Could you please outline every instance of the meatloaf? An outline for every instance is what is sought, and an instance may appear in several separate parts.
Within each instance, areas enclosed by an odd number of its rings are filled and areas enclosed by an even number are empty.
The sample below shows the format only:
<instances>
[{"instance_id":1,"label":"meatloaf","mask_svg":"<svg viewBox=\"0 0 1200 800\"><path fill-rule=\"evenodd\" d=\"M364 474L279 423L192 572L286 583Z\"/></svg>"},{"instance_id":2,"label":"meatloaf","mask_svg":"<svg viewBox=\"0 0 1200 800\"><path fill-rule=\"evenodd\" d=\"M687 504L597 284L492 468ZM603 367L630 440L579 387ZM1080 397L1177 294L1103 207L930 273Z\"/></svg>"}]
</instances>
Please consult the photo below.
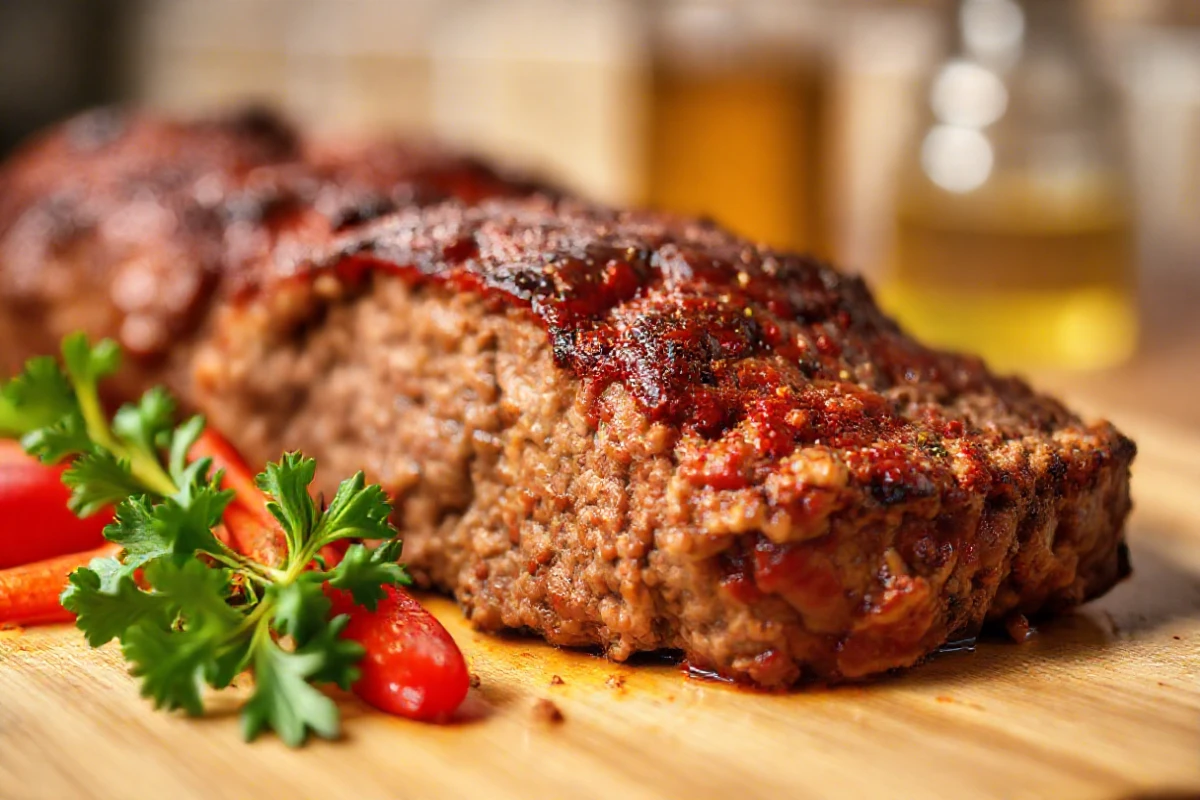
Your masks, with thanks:
<instances>
[{"instance_id":1,"label":"meatloaf","mask_svg":"<svg viewBox=\"0 0 1200 800\"><path fill-rule=\"evenodd\" d=\"M452 593L479 629L531 631L560 646L601 646L614 660L661 648L682 649L692 666L777 688L806 678L855 679L918 662L947 642L1009 615L1063 611L1105 591L1129 572L1123 533L1134 444L1108 423L1088 424L1018 379L993 375L977 358L934 351L915 342L879 311L863 282L808 258L773 252L705 223L653 214L614 211L573 200L535 197L412 207L361 227L301 257L262 263L195 352L191 400L255 462L298 448L319 459L321 489L361 466L394 496L408 564L424 584Z\"/></svg>"},{"instance_id":2,"label":"meatloaf","mask_svg":"<svg viewBox=\"0 0 1200 800\"><path fill-rule=\"evenodd\" d=\"M0 168L0 343L0 374L16 369L29 355L55 351L62 336L77 329L120 340L132 362L111 391L121 400L162 379L185 393L192 342L206 329L209 312L217 299L235 289L241 275L263 260L288 258L298 250L392 210L454 196L469 202L491 195L530 193L534 184L500 175L484 164L434 146L390 141L323 141L306 138L271 113L253 110L188 123L105 109L86 113L31 141Z\"/></svg>"},{"instance_id":3,"label":"meatloaf","mask_svg":"<svg viewBox=\"0 0 1200 800\"><path fill-rule=\"evenodd\" d=\"M314 143L267 114L185 123L103 112L82 116L31 144L0 170L0 367L53 348L74 329L118 337L133 357L113 396L126 397L163 380L192 408L201 409L255 463L298 448L320 459L319 487L328 495L337 478L363 467L394 496L408 563L423 584L453 593L479 628L529 630L561 645L602 647L615 660L660 647L682 650L693 666L769 687L806 678L852 679L915 663L945 643L1012 614L1062 611L1104 591L1129 572L1123 537L1134 445L1107 423L1088 424L1018 380L993 375L977 359L933 351L911 340L877 309L862 282L807 258L765 250L708 224L647 213L627 213L536 192L535 187L440 150L390 144Z\"/></svg>"}]
</instances>

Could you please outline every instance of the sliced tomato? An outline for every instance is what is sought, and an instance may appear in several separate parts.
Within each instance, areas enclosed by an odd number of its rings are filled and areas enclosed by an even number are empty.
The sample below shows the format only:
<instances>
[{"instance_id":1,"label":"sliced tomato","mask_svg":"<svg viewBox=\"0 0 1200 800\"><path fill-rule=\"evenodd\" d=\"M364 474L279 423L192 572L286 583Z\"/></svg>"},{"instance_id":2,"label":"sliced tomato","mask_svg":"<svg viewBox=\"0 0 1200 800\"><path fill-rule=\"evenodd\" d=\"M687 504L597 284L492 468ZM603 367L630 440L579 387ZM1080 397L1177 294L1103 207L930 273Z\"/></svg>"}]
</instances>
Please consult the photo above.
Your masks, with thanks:
<instances>
[{"instance_id":1,"label":"sliced tomato","mask_svg":"<svg viewBox=\"0 0 1200 800\"><path fill-rule=\"evenodd\" d=\"M353 687L354 692L369 704L386 712L422 721L443 721L448 719L464 700L469 687L469 673L461 652L445 628L406 591L387 586L387 597L372 611L354 604L347 593L332 589L326 589L333 602L333 614L349 614L350 620L342 635L363 645L366 653L359 665L363 675Z\"/></svg>"},{"instance_id":2,"label":"sliced tomato","mask_svg":"<svg viewBox=\"0 0 1200 800\"><path fill-rule=\"evenodd\" d=\"M0 441L0 570L40 561L57 556L96 548L103 543L102 531L112 518L111 512L107 511L85 519L78 518L67 507L69 492L60 480L65 467L48 467L25 453L15 441Z\"/></svg>"},{"instance_id":3,"label":"sliced tomato","mask_svg":"<svg viewBox=\"0 0 1200 800\"><path fill-rule=\"evenodd\" d=\"M361 644L366 652L359 666L363 674L352 689L369 704L386 712L422 721L441 721L449 718L465 698L469 687L469 675L463 655L445 628L407 592L387 586L386 595L374 611L355 604L348 593L325 586L335 614L349 614L350 620L342 635ZM212 457L216 468L225 469L225 486L234 489L238 499L227 508L224 521L231 545L240 552L263 563L276 563L286 550L279 524L265 509L265 496L254 484L247 465L227 441L208 430L190 451L191 458ZM338 542L321 550L328 569L340 562L347 543Z\"/></svg>"}]
</instances>

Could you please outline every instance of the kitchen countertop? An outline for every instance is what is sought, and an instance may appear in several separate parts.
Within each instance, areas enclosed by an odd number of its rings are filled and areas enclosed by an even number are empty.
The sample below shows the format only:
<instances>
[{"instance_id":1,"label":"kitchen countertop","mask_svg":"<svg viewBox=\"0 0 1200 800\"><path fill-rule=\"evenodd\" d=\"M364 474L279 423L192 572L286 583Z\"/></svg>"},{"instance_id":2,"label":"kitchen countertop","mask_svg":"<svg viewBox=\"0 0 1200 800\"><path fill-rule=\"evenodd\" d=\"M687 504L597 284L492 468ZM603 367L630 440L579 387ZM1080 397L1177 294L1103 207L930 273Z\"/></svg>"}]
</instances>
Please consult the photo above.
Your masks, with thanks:
<instances>
[{"instance_id":1,"label":"kitchen countertop","mask_svg":"<svg viewBox=\"0 0 1200 800\"><path fill-rule=\"evenodd\" d=\"M1140 444L1134 471L1135 510L1128 529L1135 575L1106 596L1069 616L1043 623L1031 641L1020 645L996 638L982 640L975 652L940 655L921 667L864 685L805 689L782 695L758 694L686 677L670 664L617 665L585 653L557 650L533 639L489 637L469 629L451 602L431 597L430 606L458 640L480 679L456 725L426 726L373 713L351 696L339 696L345 720L345 739L290 752L270 736L249 746L241 742L235 710L238 689L214 697L209 717L195 721L150 710L112 645L93 652L69 626L0 632L0 796L7 798L110 797L196 798L273 797L618 797L623 798L712 797L1049 797L1116 798L1200 796L1200 406L1200 312L1182 291L1165 291L1157 313L1147 317L1142 355L1125 367L1099 374L1044 373L1033 378L1091 414L1109 416ZM561 722L550 721L544 701L561 711Z\"/></svg>"}]
</instances>

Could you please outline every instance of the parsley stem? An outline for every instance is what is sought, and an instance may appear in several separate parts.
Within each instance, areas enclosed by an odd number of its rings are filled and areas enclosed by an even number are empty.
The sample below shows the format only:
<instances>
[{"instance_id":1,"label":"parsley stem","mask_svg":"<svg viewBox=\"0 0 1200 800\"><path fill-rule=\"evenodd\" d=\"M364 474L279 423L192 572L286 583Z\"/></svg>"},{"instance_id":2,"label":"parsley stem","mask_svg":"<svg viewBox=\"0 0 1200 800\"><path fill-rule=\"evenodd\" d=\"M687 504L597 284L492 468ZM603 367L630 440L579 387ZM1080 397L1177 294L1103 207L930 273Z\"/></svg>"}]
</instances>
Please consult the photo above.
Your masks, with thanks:
<instances>
[{"instance_id":1,"label":"parsley stem","mask_svg":"<svg viewBox=\"0 0 1200 800\"><path fill-rule=\"evenodd\" d=\"M254 630L255 647L259 642L260 635L269 635L269 627L264 625L260 626L262 620L274 611L274 604L269 598L264 598L253 610L226 638L230 641L235 641L243 636L247 631Z\"/></svg>"},{"instance_id":2,"label":"parsley stem","mask_svg":"<svg viewBox=\"0 0 1200 800\"><path fill-rule=\"evenodd\" d=\"M128 461L132 475L149 490L164 497L178 493L179 489L155 458L139 450L131 450L121 445L112 434L100 402L96 385L93 381L76 382L75 391L81 413L84 419L88 435L91 440L117 457Z\"/></svg>"},{"instance_id":3,"label":"parsley stem","mask_svg":"<svg viewBox=\"0 0 1200 800\"><path fill-rule=\"evenodd\" d=\"M285 574L281 572L241 556L230 550L227 554L219 554L210 552L206 553L215 560L232 569L243 572L248 577L264 585L268 585L281 580Z\"/></svg>"},{"instance_id":4,"label":"parsley stem","mask_svg":"<svg viewBox=\"0 0 1200 800\"><path fill-rule=\"evenodd\" d=\"M163 496L171 496L179 491L172 480L156 461L137 451L126 454L129 459L131 473L149 489Z\"/></svg>"},{"instance_id":5,"label":"parsley stem","mask_svg":"<svg viewBox=\"0 0 1200 800\"><path fill-rule=\"evenodd\" d=\"M80 381L75 384L75 391L81 413L84 419L88 435L94 442L114 453L118 453L121 449L111 432L108 422L104 415L99 399L96 384L90 381Z\"/></svg>"},{"instance_id":6,"label":"parsley stem","mask_svg":"<svg viewBox=\"0 0 1200 800\"><path fill-rule=\"evenodd\" d=\"M136 477L146 486L156 492L167 496L179 492L173 481L155 460L138 451L129 454L131 472ZM170 493L171 488L176 490Z\"/></svg>"},{"instance_id":7,"label":"parsley stem","mask_svg":"<svg viewBox=\"0 0 1200 800\"><path fill-rule=\"evenodd\" d=\"M290 565L283 579L283 583L291 583L302 573L307 571L308 567L314 560L322 547L329 542L314 537L306 547L302 547L297 555L290 546L289 550L295 557L290 558Z\"/></svg>"}]
</instances>

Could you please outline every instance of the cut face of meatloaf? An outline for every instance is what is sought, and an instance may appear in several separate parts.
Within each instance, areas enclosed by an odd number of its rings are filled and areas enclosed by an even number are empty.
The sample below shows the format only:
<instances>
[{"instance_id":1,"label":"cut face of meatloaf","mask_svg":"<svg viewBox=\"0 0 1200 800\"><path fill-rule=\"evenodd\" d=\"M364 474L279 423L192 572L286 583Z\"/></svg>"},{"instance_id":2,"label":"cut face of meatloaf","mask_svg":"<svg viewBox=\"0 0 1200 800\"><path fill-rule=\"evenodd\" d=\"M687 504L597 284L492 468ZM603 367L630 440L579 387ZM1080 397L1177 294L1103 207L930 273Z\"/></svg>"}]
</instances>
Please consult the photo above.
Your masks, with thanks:
<instances>
[{"instance_id":1,"label":"cut face of meatloaf","mask_svg":"<svg viewBox=\"0 0 1200 800\"><path fill-rule=\"evenodd\" d=\"M120 340L132 363L112 388L114 397L124 399L161 380L185 394L191 342L204 329L215 298L236 291L241 275L265 257L282 260L388 211L451 197L472 201L492 195L529 193L530 185L502 177L484 165L432 147L390 142L310 143L274 116L259 111L187 123L103 110L73 119L28 144L0 169L0 375L14 371L30 355L56 351L62 336L76 330Z\"/></svg>"},{"instance_id":2,"label":"cut face of meatloaf","mask_svg":"<svg viewBox=\"0 0 1200 800\"><path fill-rule=\"evenodd\" d=\"M766 686L784 686L806 677L852 679L916 663L947 641L1014 612L1062 611L1106 590L1129 572L1123 538L1134 444L1107 423L1088 424L1018 380L992 375L977 359L933 351L911 340L877 309L862 282L813 261L763 250L707 224L536 198L414 208L371 224L304 260L286 259L256 275L246 296L221 310L215 329L194 358L195 403L257 463L298 448L318 459L326 497L339 477L362 467L394 495L408 563L423 583L453 592L472 622L485 630L524 629L561 645L602 647L616 660L657 648L680 648L693 665Z\"/></svg>"}]
</instances>

